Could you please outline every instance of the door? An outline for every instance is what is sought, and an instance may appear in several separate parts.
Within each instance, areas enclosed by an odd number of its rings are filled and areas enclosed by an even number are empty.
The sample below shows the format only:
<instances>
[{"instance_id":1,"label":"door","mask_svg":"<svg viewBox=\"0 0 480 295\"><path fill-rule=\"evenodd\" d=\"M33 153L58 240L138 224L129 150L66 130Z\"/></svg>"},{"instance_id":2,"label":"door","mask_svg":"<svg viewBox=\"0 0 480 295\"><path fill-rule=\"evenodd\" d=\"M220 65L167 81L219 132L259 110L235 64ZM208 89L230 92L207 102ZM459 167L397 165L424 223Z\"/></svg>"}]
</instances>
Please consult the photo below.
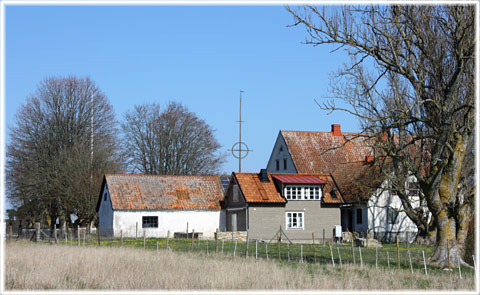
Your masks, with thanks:
<instances>
[{"instance_id":1,"label":"door","mask_svg":"<svg viewBox=\"0 0 480 295\"><path fill-rule=\"evenodd\" d=\"M232 232L236 232L237 230L237 213L232 213L231 220L231 226Z\"/></svg>"}]
</instances>

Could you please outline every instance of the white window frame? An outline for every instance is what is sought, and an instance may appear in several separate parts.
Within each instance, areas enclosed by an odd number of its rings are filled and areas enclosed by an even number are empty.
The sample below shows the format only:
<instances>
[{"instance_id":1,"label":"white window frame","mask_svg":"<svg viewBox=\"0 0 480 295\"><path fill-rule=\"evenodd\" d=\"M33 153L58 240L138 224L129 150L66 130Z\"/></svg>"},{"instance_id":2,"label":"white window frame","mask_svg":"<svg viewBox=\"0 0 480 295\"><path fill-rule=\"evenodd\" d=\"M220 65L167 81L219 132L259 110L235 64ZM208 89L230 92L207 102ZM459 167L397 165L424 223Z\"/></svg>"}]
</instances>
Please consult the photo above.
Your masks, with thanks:
<instances>
[{"instance_id":1,"label":"white window frame","mask_svg":"<svg viewBox=\"0 0 480 295\"><path fill-rule=\"evenodd\" d=\"M320 185L286 185L284 188L284 197L288 200L293 200L314 201L320 201L323 195L322 188ZM311 192L313 188L313 193Z\"/></svg>"},{"instance_id":2,"label":"white window frame","mask_svg":"<svg viewBox=\"0 0 480 295\"><path fill-rule=\"evenodd\" d=\"M304 212L297 212L299 211L293 212L286 212L286 229L289 230L304 230L305 220ZM295 225L294 224L295 221Z\"/></svg>"}]
</instances>

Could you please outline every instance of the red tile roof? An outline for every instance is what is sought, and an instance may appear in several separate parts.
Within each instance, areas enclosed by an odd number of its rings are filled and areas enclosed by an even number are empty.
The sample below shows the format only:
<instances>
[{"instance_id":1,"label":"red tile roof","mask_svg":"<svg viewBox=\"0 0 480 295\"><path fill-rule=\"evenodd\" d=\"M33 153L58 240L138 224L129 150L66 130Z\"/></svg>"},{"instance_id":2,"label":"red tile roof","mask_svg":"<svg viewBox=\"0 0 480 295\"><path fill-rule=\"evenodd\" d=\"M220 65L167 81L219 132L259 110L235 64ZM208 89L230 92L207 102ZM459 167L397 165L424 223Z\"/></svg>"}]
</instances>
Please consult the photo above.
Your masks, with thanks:
<instances>
[{"instance_id":1,"label":"red tile roof","mask_svg":"<svg viewBox=\"0 0 480 295\"><path fill-rule=\"evenodd\" d=\"M220 210L220 201L223 199L223 190L218 176L214 175L197 175L193 176L179 175L149 175L127 174L118 174L114 175L105 175L105 182L108 188L112 202L112 206L114 210Z\"/></svg>"},{"instance_id":2,"label":"red tile roof","mask_svg":"<svg viewBox=\"0 0 480 295\"><path fill-rule=\"evenodd\" d=\"M331 204L339 203L344 203L343 198L331 175L326 173L294 174L268 174L269 182L261 182L257 173L233 173L247 202L256 203L286 203L287 201L281 194L281 186L276 186L274 179L296 178L311 179L309 180L317 179L319 183L324 183L323 192L323 202ZM336 191L337 198L332 198L331 192Z\"/></svg>"},{"instance_id":3,"label":"red tile roof","mask_svg":"<svg viewBox=\"0 0 480 295\"><path fill-rule=\"evenodd\" d=\"M332 132L287 131L281 131L281 132L298 173L332 173L333 176L346 202L355 202L359 200L364 200L369 197L373 191L373 187L381 183L380 178L379 171L371 165L366 164L373 156L372 150L370 142L372 138L360 133L340 132L340 125L335 128L332 127Z\"/></svg>"},{"instance_id":4,"label":"red tile roof","mask_svg":"<svg viewBox=\"0 0 480 295\"><path fill-rule=\"evenodd\" d=\"M273 178L283 183L292 184L326 184L327 182L317 177L313 176L293 175L274 175Z\"/></svg>"}]
</instances>

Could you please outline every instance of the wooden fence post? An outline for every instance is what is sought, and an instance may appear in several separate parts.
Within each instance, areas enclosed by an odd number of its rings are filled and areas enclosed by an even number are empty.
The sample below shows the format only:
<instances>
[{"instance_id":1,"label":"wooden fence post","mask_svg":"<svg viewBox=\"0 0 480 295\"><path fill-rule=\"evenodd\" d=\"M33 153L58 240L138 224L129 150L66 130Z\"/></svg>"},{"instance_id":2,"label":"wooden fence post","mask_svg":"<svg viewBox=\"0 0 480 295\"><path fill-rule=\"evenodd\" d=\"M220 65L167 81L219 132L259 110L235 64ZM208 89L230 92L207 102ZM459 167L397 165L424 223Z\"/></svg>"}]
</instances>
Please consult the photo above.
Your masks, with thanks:
<instances>
[{"instance_id":1,"label":"wooden fence post","mask_svg":"<svg viewBox=\"0 0 480 295\"><path fill-rule=\"evenodd\" d=\"M302 243L300 249L301 247L300 251L301 249L301 261L303 264L303 245Z\"/></svg>"},{"instance_id":2,"label":"wooden fence post","mask_svg":"<svg viewBox=\"0 0 480 295\"><path fill-rule=\"evenodd\" d=\"M78 224L77 226L77 234L78 246L80 246L80 228Z\"/></svg>"},{"instance_id":3,"label":"wooden fence post","mask_svg":"<svg viewBox=\"0 0 480 295\"><path fill-rule=\"evenodd\" d=\"M397 268L400 269L400 256L399 241L398 235L397 233L396 239L397 255Z\"/></svg>"},{"instance_id":4,"label":"wooden fence post","mask_svg":"<svg viewBox=\"0 0 480 295\"><path fill-rule=\"evenodd\" d=\"M343 265L340 253L339 248L337 245L336 249L337 247L337 251L338 253L340 266L342 267Z\"/></svg>"},{"instance_id":5,"label":"wooden fence post","mask_svg":"<svg viewBox=\"0 0 480 295\"><path fill-rule=\"evenodd\" d=\"M316 253L315 249L315 245L314 232L312 232L312 243L313 247L314 263L318 262L317 261ZM333 255L332 258L333 260Z\"/></svg>"},{"instance_id":6,"label":"wooden fence post","mask_svg":"<svg viewBox=\"0 0 480 295\"><path fill-rule=\"evenodd\" d=\"M189 223L187 222L186 232L187 236L188 239L189 226Z\"/></svg>"},{"instance_id":7,"label":"wooden fence post","mask_svg":"<svg viewBox=\"0 0 480 295\"><path fill-rule=\"evenodd\" d=\"M290 261L290 244L287 244L287 261Z\"/></svg>"},{"instance_id":8,"label":"wooden fence post","mask_svg":"<svg viewBox=\"0 0 480 295\"><path fill-rule=\"evenodd\" d=\"M12 239L13 233L12 225L10 225L9 228L9 239Z\"/></svg>"},{"instance_id":9,"label":"wooden fence post","mask_svg":"<svg viewBox=\"0 0 480 295\"><path fill-rule=\"evenodd\" d=\"M143 247L145 250L146 246L146 234L144 229L143 231Z\"/></svg>"},{"instance_id":10,"label":"wooden fence post","mask_svg":"<svg viewBox=\"0 0 480 295\"><path fill-rule=\"evenodd\" d=\"M323 229L323 245L325 248L325 229Z\"/></svg>"},{"instance_id":11,"label":"wooden fence post","mask_svg":"<svg viewBox=\"0 0 480 295\"><path fill-rule=\"evenodd\" d=\"M194 249L194 239L195 231L193 228L192 232L191 247L191 251L195 250ZM188 238L188 233L187 236Z\"/></svg>"},{"instance_id":12,"label":"wooden fence post","mask_svg":"<svg viewBox=\"0 0 480 295\"><path fill-rule=\"evenodd\" d=\"M235 258L236 255L237 243L239 241L235 240L235 244L234 248L233 257Z\"/></svg>"},{"instance_id":13,"label":"wooden fence post","mask_svg":"<svg viewBox=\"0 0 480 295\"><path fill-rule=\"evenodd\" d=\"M351 246L352 252L353 264L356 264L355 260L354 245L354 236L352 231L351 234Z\"/></svg>"},{"instance_id":14,"label":"wooden fence post","mask_svg":"<svg viewBox=\"0 0 480 295\"><path fill-rule=\"evenodd\" d=\"M99 246L101 245L100 230L100 225L97 226L97 231L98 245Z\"/></svg>"},{"instance_id":15,"label":"wooden fence post","mask_svg":"<svg viewBox=\"0 0 480 295\"><path fill-rule=\"evenodd\" d=\"M166 247L167 251L169 248L169 244L170 230L167 231ZM157 247L158 245L158 240L157 242Z\"/></svg>"},{"instance_id":16,"label":"wooden fence post","mask_svg":"<svg viewBox=\"0 0 480 295\"><path fill-rule=\"evenodd\" d=\"M40 224L41 223L37 222L35 224L35 237L34 241L37 242L39 241L41 237L40 228Z\"/></svg>"},{"instance_id":17,"label":"wooden fence post","mask_svg":"<svg viewBox=\"0 0 480 295\"><path fill-rule=\"evenodd\" d=\"M58 244L57 233L56 223L55 225L54 223L54 234L55 244Z\"/></svg>"},{"instance_id":18,"label":"wooden fence post","mask_svg":"<svg viewBox=\"0 0 480 295\"><path fill-rule=\"evenodd\" d=\"M207 257L209 255L208 242L208 238L206 241L206 251Z\"/></svg>"},{"instance_id":19,"label":"wooden fence post","mask_svg":"<svg viewBox=\"0 0 480 295\"><path fill-rule=\"evenodd\" d=\"M389 254L389 251L387 251L387 260L388 270L390 270Z\"/></svg>"},{"instance_id":20,"label":"wooden fence post","mask_svg":"<svg viewBox=\"0 0 480 295\"><path fill-rule=\"evenodd\" d=\"M333 254L332 248L330 244L329 243L330 252L331 254L332 264L335 268L335 264Z\"/></svg>"},{"instance_id":21,"label":"wooden fence post","mask_svg":"<svg viewBox=\"0 0 480 295\"><path fill-rule=\"evenodd\" d=\"M424 263L425 275L428 276L426 262L425 257L424 250L422 250L423 259Z\"/></svg>"},{"instance_id":22,"label":"wooden fence post","mask_svg":"<svg viewBox=\"0 0 480 295\"><path fill-rule=\"evenodd\" d=\"M447 239L447 253L448 265L448 269L452 268L451 267L450 254L450 240Z\"/></svg>"},{"instance_id":23,"label":"wooden fence post","mask_svg":"<svg viewBox=\"0 0 480 295\"><path fill-rule=\"evenodd\" d=\"M255 240L255 256L257 260L258 258L258 240Z\"/></svg>"},{"instance_id":24,"label":"wooden fence post","mask_svg":"<svg viewBox=\"0 0 480 295\"><path fill-rule=\"evenodd\" d=\"M121 245L122 248L123 246L123 230L120 230Z\"/></svg>"},{"instance_id":25,"label":"wooden fence post","mask_svg":"<svg viewBox=\"0 0 480 295\"><path fill-rule=\"evenodd\" d=\"M413 275L413 267L411 257L410 251L408 250L407 250L409 258L410 268L411 268L411 272Z\"/></svg>"},{"instance_id":26,"label":"wooden fence post","mask_svg":"<svg viewBox=\"0 0 480 295\"><path fill-rule=\"evenodd\" d=\"M268 261L268 243L265 243L266 258Z\"/></svg>"},{"instance_id":27,"label":"wooden fence post","mask_svg":"<svg viewBox=\"0 0 480 295\"><path fill-rule=\"evenodd\" d=\"M73 234L74 236L73 228L73 224L71 229L70 227L71 236L70 234L70 243L73 247Z\"/></svg>"},{"instance_id":28,"label":"wooden fence post","mask_svg":"<svg viewBox=\"0 0 480 295\"><path fill-rule=\"evenodd\" d=\"M222 255L224 255L224 239L222 239L222 245L221 252L222 250Z\"/></svg>"},{"instance_id":29,"label":"wooden fence post","mask_svg":"<svg viewBox=\"0 0 480 295\"><path fill-rule=\"evenodd\" d=\"M87 228L86 226L83 232L83 246L85 246L85 241Z\"/></svg>"},{"instance_id":30,"label":"wooden fence post","mask_svg":"<svg viewBox=\"0 0 480 295\"><path fill-rule=\"evenodd\" d=\"M278 259L281 260L281 252L280 243L281 239L280 236L280 232L281 231L277 232L277 241L278 255Z\"/></svg>"},{"instance_id":31,"label":"wooden fence post","mask_svg":"<svg viewBox=\"0 0 480 295\"><path fill-rule=\"evenodd\" d=\"M217 227L215 235L215 244L216 242L215 248L215 252L218 253L218 238L219 230Z\"/></svg>"},{"instance_id":32,"label":"wooden fence post","mask_svg":"<svg viewBox=\"0 0 480 295\"><path fill-rule=\"evenodd\" d=\"M458 264L459 274L459 278L462 279L461 266L460 258L461 257L457 256Z\"/></svg>"},{"instance_id":33,"label":"wooden fence post","mask_svg":"<svg viewBox=\"0 0 480 295\"><path fill-rule=\"evenodd\" d=\"M138 222L136 222L136 232L135 237L137 240L138 236Z\"/></svg>"},{"instance_id":34,"label":"wooden fence post","mask_svg":"<svg viewBox=\"0 0 480 295\"><path fill-rule=\"evenodd\" d=\"M376 257L375 261L376 269L378 269L378 247L375 247L376 251L376 254L375 259Z\"/></svg>"},{"instance_id":35,"label":"wooden fence post","mask_svg":"<svg viewBox=\"0 0 480 295\"><path fill-rule=\"evenodd\" d=\"M158 245L158 241L156 241L156 252L158 255L159 246ZM168 250L168 245L167 248Z\"/></svg>"},{"instance_id":36,"label":"wooden fence post","mask_svg":"<svg viewBox=\"0 0 480 295\"><path fill-rule=\"evenodd\" d=\"M249 235L247 230L246 246L245 256L246 258L248 257L249 243Z\"/></svg>"},{"instance_id":37,"label":"wooden fence post","mask_svg":"<svg viewBox=\"0 0 480 295\"><path fill-rule=\"evenodd\" d=\"M359 252L360 260L361 268L363 268L363 259L361 251L361 247L359 245L358 249L359 247Z\"/></svg>"}]
</instances>

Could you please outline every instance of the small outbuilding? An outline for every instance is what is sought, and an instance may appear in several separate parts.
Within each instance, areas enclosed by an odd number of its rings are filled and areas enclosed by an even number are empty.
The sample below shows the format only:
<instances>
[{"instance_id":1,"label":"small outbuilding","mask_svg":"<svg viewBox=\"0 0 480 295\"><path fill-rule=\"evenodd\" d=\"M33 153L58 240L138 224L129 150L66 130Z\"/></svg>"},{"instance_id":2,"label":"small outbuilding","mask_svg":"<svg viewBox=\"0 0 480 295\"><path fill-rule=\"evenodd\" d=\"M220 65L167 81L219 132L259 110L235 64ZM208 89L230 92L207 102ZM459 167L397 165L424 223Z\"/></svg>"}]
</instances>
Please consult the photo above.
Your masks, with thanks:
<instances>
[{"instance_id":1,"label":"small outbuilding","mask_svg":"<svg viewBox=\"0 0 480 295\"><path fill-rule=\"evenodd\" d=\"M150 175L128 174L116 174L114 175L105 175L102 185L97 205L97 210L99 218L100 234L104 236L144 237L166 237L169 230L172 237L175 232L183 232L195 230L195 232L202 233L204 237L213 237L216 230L224 230L224 218L220 203L223 197L223 191L222 181L227 185L229 176L209 175Z\"/></svg>"}]
</instances>

